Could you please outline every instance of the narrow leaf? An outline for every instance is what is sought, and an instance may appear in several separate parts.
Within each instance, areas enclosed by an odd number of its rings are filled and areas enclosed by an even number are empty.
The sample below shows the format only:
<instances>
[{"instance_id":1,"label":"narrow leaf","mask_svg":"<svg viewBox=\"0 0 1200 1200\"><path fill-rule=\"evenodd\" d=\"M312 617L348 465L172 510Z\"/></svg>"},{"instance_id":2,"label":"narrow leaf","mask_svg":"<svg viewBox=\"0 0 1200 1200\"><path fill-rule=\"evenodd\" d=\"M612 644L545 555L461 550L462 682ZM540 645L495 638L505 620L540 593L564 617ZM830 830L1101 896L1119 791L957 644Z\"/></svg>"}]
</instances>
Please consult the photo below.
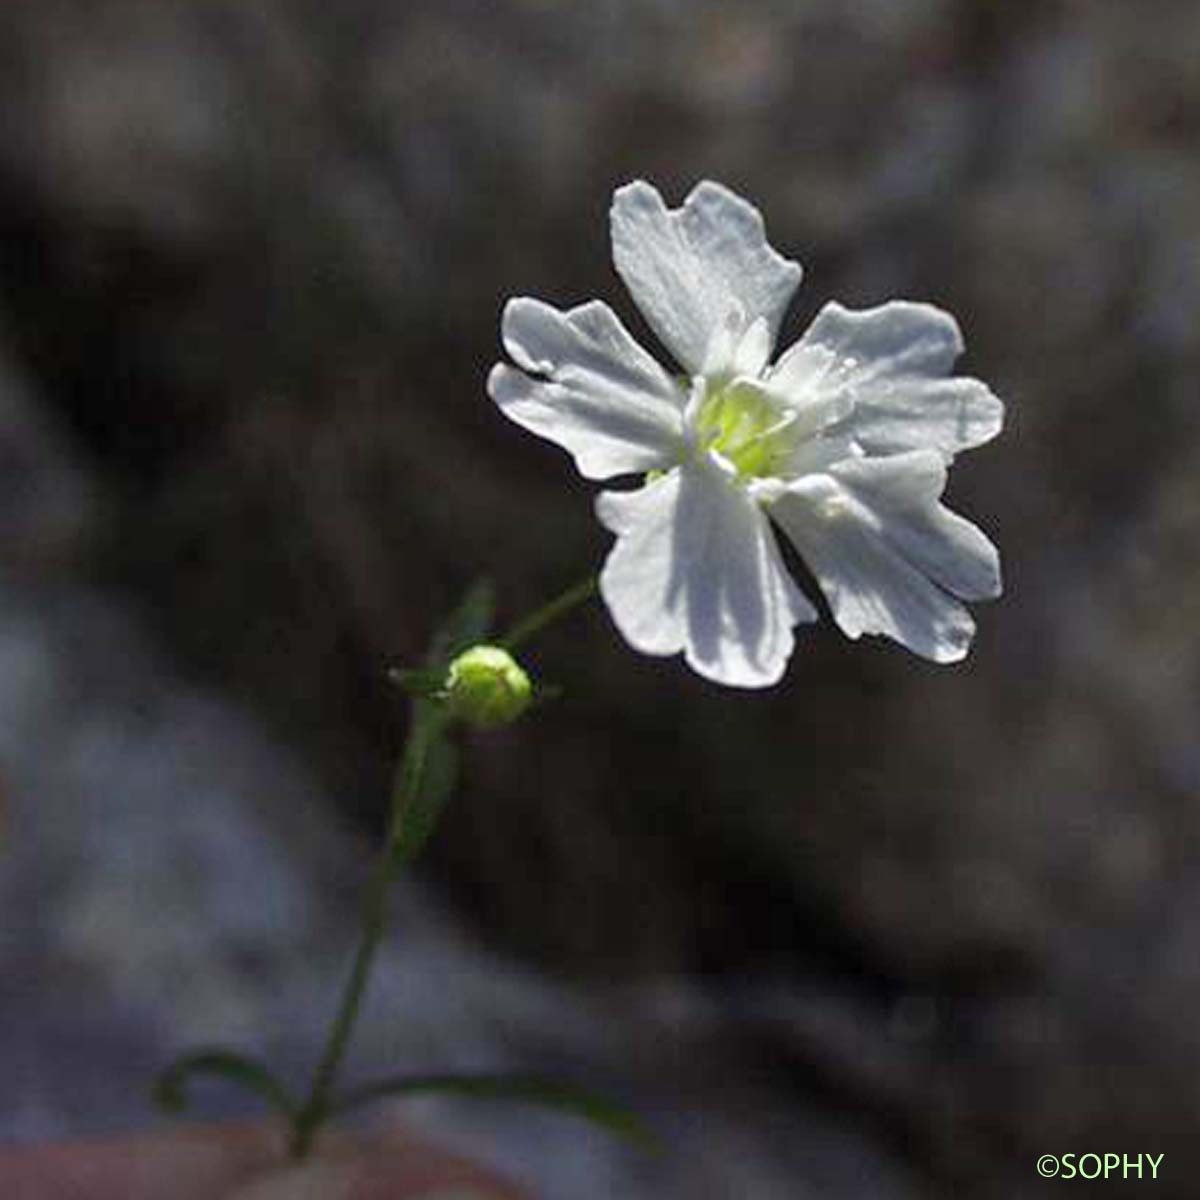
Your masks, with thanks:
<instances>
[{"instance_id":1,"label":"narrow leaf","mask_svg":"<svg viewBox=\"0 0 1200 1200\"><path fill-rule=\"evenodd\" d=\"M446 669L430 668L394 668L388 672L388 679L394 684L415 697L428 698L435 696L444 687L446 680Z\"/></svg>"},{"instance_id":2,"label":"narrow leaf","mask_svg":"<svg viewBox=\"0 0 1200 1200\"><path fill-rule=\"evenodd\" d=\"M432 711L415 711L413 727L397 779L397 791L391 802L402 806L402 817L393 851L395 863L399 866L412 860L429 839L458 780L458 753L447 735L445 717L436 709ZM417 704L414 710L429 709L429 705Z\"/></svg>"},{"instance_id":3,"label":"narrow leaf","mask_svg":"<svg viewBox=\"0 0 1200 1200\"><path fill-rule=\"evenodd\" d=\"M180 1112L188 1105L187 1084L196 1075L207 1075L223 1078L260 1097L282 1114L291 1117L295 1110L294 1104L283 1086L261 1062L240 1055L223 1051L205 1051L192 1054L177 1060L161 1073L154 1086L154 1099L159 1106L170 1112Z\"/></svg>"},{"instance_id":4,"label":"narrow leaf","mask_svg":"<svg viewBox=\"0 0 1200 1200\"><path fill-rule=\"evenodd\" d=\"M448 721L444 707L432 695L444 682L450 659L488 636L494 613L494 588L488 579L481 579L475 582L435 635L426 656L426 668L392 673L394 678L414 694L410 732L395 781L392 804L401 808L399 831L393 847L394 861L398 867L410 861L423 847L434 830L441 813L458 780L457 751L448 736Z\"/></svg>"},{"instance_id":5,"label":"narrow leaf","mask_svg":"<svg viewBox=\"0 0 1200 1200\"><path fill-rule=\"evenodd\" d=\"M533 1104L588 1121L644 1149L657 1149L657 1138L639 1116L624 1106L579 1087L535 1075L521 1074L490 1074L468 1075L441 1074L389 1077L348 1092L335 1106L337 1111L344 1112L385 1097L422 1094L441 1094L476 1100L502 1100Z\"/></svg>"},{"instance_id":6,"label":"narrow leaf","mask_svg":"<svg viewBox=\"0 0 1200 1200\"><path fill-rule=\"evenodd\" d=\"M490 630L494 612L494 589L490 581L484 577L473 584L458 605L437 630L425 655L425 666L417 668L394 668L388 672L389 680L417 698L431 699L444 685L450 661L464 650L486 638Z\"/></svg>"},{"instance_id":7,"label":"narrow leaf","mask_svg":"<svg viewBox=\"0 0 1200 1200\"><path fill-rule=\"evenodd\" d=\"M444 668L452 658L470 646L486 639L491 629L494 612L494 588L489 579L481 578L469 588L463 599L440 627L432 642L427 658L427 664L434 669Z\"/></svg>"}]
</instances>

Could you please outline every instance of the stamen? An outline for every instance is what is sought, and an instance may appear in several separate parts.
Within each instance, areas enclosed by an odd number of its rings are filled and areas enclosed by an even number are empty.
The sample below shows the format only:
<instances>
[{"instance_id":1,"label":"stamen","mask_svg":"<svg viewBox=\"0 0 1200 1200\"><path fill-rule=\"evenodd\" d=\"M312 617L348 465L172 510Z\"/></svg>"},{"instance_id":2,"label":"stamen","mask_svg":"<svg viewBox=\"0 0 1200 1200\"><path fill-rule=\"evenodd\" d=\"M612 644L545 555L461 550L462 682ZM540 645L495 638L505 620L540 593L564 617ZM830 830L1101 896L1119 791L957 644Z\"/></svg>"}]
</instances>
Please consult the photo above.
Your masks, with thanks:
<instances>
[{"instance_id":1,"label":"stamen","mask_svg":"<svg viewBox=\"0 0 1200 1200\"><path fill-rule=\"evenodd\" d=\"M792 410L782 409L763 391L743 379L715 389L703 398L696 411L697 444L705 449L715 450L734 466L741 476L762 477L771 475L782 457L792 448L793 437L787 432L796 424L798 414Z\"/></svg>"}]
</instances>

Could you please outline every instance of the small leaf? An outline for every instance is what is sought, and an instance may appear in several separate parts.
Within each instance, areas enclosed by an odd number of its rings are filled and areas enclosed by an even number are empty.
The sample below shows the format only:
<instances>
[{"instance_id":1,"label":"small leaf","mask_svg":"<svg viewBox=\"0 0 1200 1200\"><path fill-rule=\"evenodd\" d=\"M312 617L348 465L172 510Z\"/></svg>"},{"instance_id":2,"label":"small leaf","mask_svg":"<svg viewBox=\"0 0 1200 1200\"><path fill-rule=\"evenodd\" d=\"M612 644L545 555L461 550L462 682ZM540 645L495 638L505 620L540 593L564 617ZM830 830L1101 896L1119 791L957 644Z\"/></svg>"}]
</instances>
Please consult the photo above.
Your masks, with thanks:
<instances>
[{"instance_id":1,"label":"small leaf","mask_svg":"<svg viewBox=\"0 0 1200 1200\"><path fill-rule=\"evenodd\" d=\"M414 694L409 735L395 781L392 804L402 806L399 832L393 847L393 860L398 867L411 860L427 842L458 779L457 751L447 736L448 718L444 705L434 697L444 683L450 660L488 635L494 614L494 589L489 580L481 578L472 586L432 639L424 669L393 672L393 677Z\"/></svg>"},{"instance_id":2,"label":"small leaf","mask_svg":"<svg viewBox=\"0 0 1200 1200\"><path fill-rule=\"evenodd\" d=\"M461 602L440 627L431 644L427 657L427 665L433 669L443 669L453 657L473 645L486 639L490 631L494 614L494 588L489 579L481 578L470 587Z\"/></svg>"},{"instance_id":3,"label":"small leaf","mask_svg":"<svg viewBox=\"0 0 1200 1200\"><path fill-rule=\"evenodd\" d=\"M430 668L394 668L388 671L388 680L416 698L433 698L444 688L446 681L446 669Z\"/></svg>"},{"instance_id":4,"label":"small leaf","mask_svg":"<svg viewBox=\"0 0 1200 1200\"><path fill-rule=\"evenodd\" d=\"M464 1075L444 1074L390 1077L348 1092L335 1106L337 1111L344 1112L385 1097L434 1093L478 1100L502 1100L533 1104L588 1121L644 1149L657 1149L657 1138L639 1117L628 1108L583 1088L535 1075L519 1074L494 1074Z\"/></svg>"},{"instance_id":5,"label":"small leaf","mask_svg":"<svg viewBox=\"0 0 1200 1200\"><path fill-rule=\"evenodd\" d=\"M458 755L446 732L446 719L440 710L419 702L415 708L413 726L397 778L396 790L391 803L402 806L402 815L393 851L393 861L399 866L411 861L423 847L433 832L443 809L456 785L458 777Z\"/></svg>"},{"instance_id":6,"label":"small leaf","mask_svg":"<svg viewBox=\"0 0 1200 1200\"><path fill-rule=\"evenodd\" d=\"M261 1097L271 1106L290 1118L295 1110L295 1106L284 1088L265 1066L256 1060L225 1051L205 1051L192 1054L177 1060L160 1074L154 1086L154 1099L159 1106L170 1112L181 1112L187 1105L187 1082L196 1075L209 1075L223 1078Z\"/></svg>"}]
</instances>

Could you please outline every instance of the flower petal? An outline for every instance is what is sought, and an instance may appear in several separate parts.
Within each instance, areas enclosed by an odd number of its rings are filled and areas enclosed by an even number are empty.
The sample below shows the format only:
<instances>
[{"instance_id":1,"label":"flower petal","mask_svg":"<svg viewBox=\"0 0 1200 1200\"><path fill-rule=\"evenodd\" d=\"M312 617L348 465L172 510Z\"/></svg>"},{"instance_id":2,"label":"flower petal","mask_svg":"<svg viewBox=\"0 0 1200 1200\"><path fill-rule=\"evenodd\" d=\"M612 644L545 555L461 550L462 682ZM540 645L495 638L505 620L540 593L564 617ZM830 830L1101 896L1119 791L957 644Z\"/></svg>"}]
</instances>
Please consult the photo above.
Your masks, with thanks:
<instances>
[{"instance_id":1,"label":"flower petal","mask_svg":"<svg viewBox=\"0 0 1200 1200\"><path fill-rule=\"evenodd\" d=\"M998 553L980 530L938 503L945 481L945 462L935 450L885 457L850 459L793 483L769 510L815 574L839 626L852 639L866 633L890 636L921 656L943 663L964 658L976 627L970 616L950 592L969 600L998 596L1001 586Z\"/></svg>"},{"instance_id":2,"label":"flower petal","mask_svg":"<svg viewBox=\"0 0 1200 1200\"><path fill-rule=\"evenodd\" d=\"M861 458L842 460L829 472L875 512L882 532L897 550L942 588L963 599L973 601L994 599L1003 592L999 552L979 527L945 507L939 500L945 488L947 469L944 459L934 451L920 451L883 458Z\"/></svg>"},{"instance_id":3,"label":"flower petal","mask_svg":"<svg viewBox=\"0 0 1200 1200\"><path fill-rule=\"evenodd\" d=\"M895 300L873 309L854 311L832 302L824 307L801 339L783 354L770 375L770 387L793 396L849 394L855 404L848 426L868 454L886 454L922 448L936 449L948 456L988 441L1001 430L1004 405L981 381L967 377L947 378L963 348L961 333L953 316L930 305Z\"/></svg>"},{"instance_id":4,"label":"flower petal","mask_svg":"<svg viewBox=\"0 0 1200 1200\"><path fill-rule=\"evenodd\" d=\"M634 492L603 492L597 500L597 515L618 538L600 574L600 591L620 631L635 649L647 654L668 655L683 651L690 666L701 675L724 685L766 687L780 680L794 644L792 625L816 620L816 610L795 586L782 563L769 523L750 498L711 462L692 462Z\"/></svg>"},{"instance_id":5,"label":"flower petal","mask_svg":"<svg viewBox=\"0 0 1200 1200\"><path fill-rule=\"evenodd\" d=\"M668 467L678 458L682 444L682 410L686 397L672 378L635 341L608 306L595 301L564 312L531 298L509 300L502 318L502 336L507 351L524 370L547 378L539 380L500 363L489 374L488 392L504 413L515 422L569 450L583 476L600 479Z\"/></svg>"},{"instance_id":6,"label":"flower petal","mask_svg":"<svg viewBox=\"0 0 1200 1200\"><path fill-rule=\"evenodd\" d=\"M638 180L616 190L610 214L614 264L643 315L680 364L691 373L715 369L708 350L715 339L725 339L733 348L740 339L731 333L731 324L744 333L760 318L764 320L773 345L781 318L801 277L801 267L777 254L766 241L763 221L757 209L721 185L706 180L693 188L680 209L668 210L657 189Z\"/></svg>"}]
</instances>

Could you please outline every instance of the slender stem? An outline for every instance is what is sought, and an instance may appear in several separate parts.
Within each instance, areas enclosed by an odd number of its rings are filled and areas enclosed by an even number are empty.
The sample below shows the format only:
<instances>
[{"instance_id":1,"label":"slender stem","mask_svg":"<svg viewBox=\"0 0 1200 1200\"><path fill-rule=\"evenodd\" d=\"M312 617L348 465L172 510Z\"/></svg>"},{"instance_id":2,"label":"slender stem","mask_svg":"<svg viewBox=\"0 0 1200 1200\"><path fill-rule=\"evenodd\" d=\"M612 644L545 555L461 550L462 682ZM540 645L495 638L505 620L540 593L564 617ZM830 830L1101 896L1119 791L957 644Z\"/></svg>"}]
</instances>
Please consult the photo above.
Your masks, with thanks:
<instances>
[{"instance_id":1,"label":"slender stem","mask_svg":"<svg viewBox=\"0 0 1200 1200\"><path fill-rule=\"evenodd\" d=\"M298 1161L309 1154L319 1128L334 1111L333 1093L364 996L375 956L385 932L390 886L398 869L409 799L417 796L421 786L431 739L441 736L446 718L441 713L415 711L410 733L398 767L384 843L372 871L364 900L362 930L347 984L315 1072L307 1100L293 1116L290 1153ZM591 575L518 623L502 640L503 645L512 650L595 594L597 579Z\"/></svg>"},{"instance_id":2,"label":"slender stem","mask_svg":"<svg viewBox=\"0 0 1200 1200\"><path fill-rule=\"evenodd\" d=\"M573 586L513 627L500 643L507 649L513 651L542 629L590 598L596 593L598 586L597 576L591 575Z\"/></svg>"},{"instance_id":3,"label":"slender stem","mask_svg":"<svg viewBox=\"0 0 1200 1200\"><path fill-rule=\"evenodd\" d=\"M381 855L374 868L369 887L363 930L339 1012L333 1024L321 1059L315 1072L308 1100L294 1120L290 1155L297 1160L303 1159L310 1150L316 1133L328 1110L329 1098L353 1028L365 989L373 959L384 929L384 900L387 896L391 873L385 868L386 854Z\"/></svg>"},{"instance_id":4,"label":"slender stem","mask_svg":"<svg viewBox=\"0 0 1200 1200\"><path fill-rule=\"evenodd\" d=\"M296 1115L292 1128L291 1156L298 1160L303 1159L311 1149L316 1133L330 1111L332 1093L357 1017L366 988L372 964L386 927L387 903L395 867L395 850L401 835L406 807L405 798L416 794L424 768L429 735L420 722L415 723L398 767L388 824L382 847L369 879L363 909L363 925L358 946L342 1000L314 1075L308 1099Z\"/></svg>"}]
</instances>

